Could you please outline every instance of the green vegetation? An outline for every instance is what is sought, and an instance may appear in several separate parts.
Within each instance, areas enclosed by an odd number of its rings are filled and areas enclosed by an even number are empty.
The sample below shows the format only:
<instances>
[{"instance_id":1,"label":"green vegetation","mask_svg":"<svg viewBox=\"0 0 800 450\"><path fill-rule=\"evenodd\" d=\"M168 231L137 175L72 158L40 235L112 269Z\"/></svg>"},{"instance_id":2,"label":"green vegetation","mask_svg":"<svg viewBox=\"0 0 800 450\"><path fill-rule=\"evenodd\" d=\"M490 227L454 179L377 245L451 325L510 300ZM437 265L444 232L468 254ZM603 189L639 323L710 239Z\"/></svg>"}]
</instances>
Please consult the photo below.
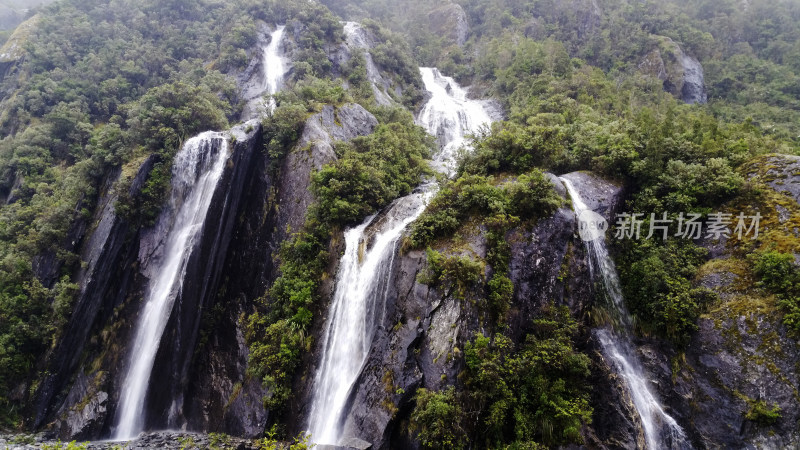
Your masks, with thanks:
<instances>
[{"instance_id":1,"label":"green vegetation","mask_svg":"<svg viewBox=\"0 0 800 450\"><path fill-rule=\"evenodd\" d=\"M682 347L688 344L692 334L697 328L696 322L704 306L713 302L717 295L711 291L701 288L693 288L692 281L698 269L706 259L707 251L687 241L672 240L663 245L658 245L651 241L632 243L624 249L620 272L624 280L624 295L631 310L637 317L639 325L647 331L654 331Z\"/></svg>"},{"instance_id":2,"label":"green vegetation","mask_svg":"<svg viewBox=\"0 0 800 450\"><path fill-rule=\"evenodd\" d=\"M754 272L760 279L759 285L777 295L779 307L784 312L783 321L784 325L796 334L800 332L800 268L796 264L794 255L790 253L782 253L775 251L765 251L759 253L755 253L750 256Z\"/></svg>"},{"instance_id":3,"label":"green vegetation","mask_svg":"<svg viewBox=\"0 0 800 450\"><path fill-rule=\"evenodd\" d=\"M164 85L151 89L129 108L128 131L129 135L140 137L136 143L137 151L156 155L157 160L144 185L140 191L130 196L130 178L125 178L116 186L120 197L114 207L117 213L131 222L136 227L143 226L152 226L161 210L169 192L172 162L182 142L204 130L217 130L227 128L228 124L224 113L230 108L206 85L192 86L184 82L177 82Z\"/></svg>"},{"instance_id":4,"label":"green vegetation","mask_svg":"<svg viewBox=\"0 0 800 450\"><path fill-rule=\"evenodd\" d=\"M545 172L593 171L625 186L625 212L643 214L645 233L652 214L708 213L760 195L747 179L747 163L762 154L800 152L800 6L795 2L748 1L746 9L736 0L561 2L554 0L458 0L472 29L463 47L453 41L455 23L436 23L447 4L417 0L325 0L341 16L359 18L376 43L370 57L402 93L387 93L412 112L424 97L417 65L433 65L473 86L475 95L496 97L508 116L474 137L474 152L461 160L456 179L446 182L412 229L404 248L427 249L427 266L418 279L475 307L487 335L478 334L464 347L464 371L456 385L437 392L418 390L411 421L424 447L560 446L580 442L580 426L589 420L586 356L575 350L576 323L562 307L550 306L513 342L507 336L514 287L509 276L510 232L551 216L562 203ZM245 68L261 22L286 23L294 61L285 91L276 95L277 109L263 120L264 147L274 176L296 145L308 117L326 106L360 102L380 120L374 134L334 145L338 159L312 175L311 189L316 198L303 227L282 244L278 257L280 276L243 320L250 349L250 374L264 381L271 393L266 402L278 422L290 401L303 354L312 348L311 327L322 306L319 292L332 256L332 240L342 231L412 190L427 174L432 141L402 108L378 107L367 75L365 55L357 52L340 68L329 53L344 42L340 18L318 3L251 0L145 0L137 3L93 0L62 0L41 9L39 22L30 32L16 74L0 81L0 428L20 426L20 413L35 392L44 360L69 318L79 288L72 278L79 267L80 229L90 227L100 189L119 169L116 210L136 230L153 224L167 198L173 156L185 140L201 130L226 128L243 107L231 76ZM617 240L613 249L626 300L640 332L664 337L680 351L690 340L703 309L717 300L714 293L696 287L696 273L710 255L694 241L674 239ZM800 333L800 271L785 241L778 250L762 248L748 260L761 288L777 297L786 327ZM673 84L648 74L645 65L662 62L669 77L675 76L676 45L700 60L705 70L709 105L685 105L663 90ZM760 401L752 403L746 418L764 426L776 423L781 411ZM486 239L487 255L479 259L453 238L477 230ZM133 177L147 159L153 164L141 189L131 192ZM211 309L204 321L212 327L220 311ZM307 437L298 437L291 448L307 448ZM272 433L263 448L279 447ZM11 34L3 30L0 45Z\"/></svg>"},{"instance_id":5,"label":"green vegetation","mask_svg":"<svg viewBox=\"0 0 800 450\"><path fill-rule=\"evenodd\" d=\"M56 444L44 444L41 446L42 450L86 450L88 446L88 442L86 443L77 443L76 441L72 441L68 443L63 443L59 440Z\"/></svg>"},{"instance_id":6,"label":"green vegetation","mask_svg":"<svg viewBox=\"0 0 800 450\"><path fill-rule=\"evenodd\" d=\"M750 407L744 418L763 426L770 426L775 424L781 419L780 408L775 404L771 409L764 400L760 400L756 401L749 401Z\"/></svg>"},{"instance_id":7,"label":"green vegetation","mask_svg":"<svg viewBox=\"0 0 800 450\"><path fill-rule=\"evenodd\" d=\"M246 338L250 347L249 372L262 380L272 393L264 402L275 411L282 411L291 397L291 382L299 365L301 353L310 351L312 341L307 337L314 313L319 307L319 287L330 258L328 247L334 232L342 227L364 219L395 198L409 193L429 171L425 158L430 155L433 141L420 127L414 125L412 116L408 112L379 110L381 122L371 135L355 138L350 143L338 142L335 147L338 159L313 174L310 186L317 200L308 210L304 227L282 244L279 254L280 275L268 291L259 301L261 308L246 318ZM307 77L276 97L278 108L264 120L265 148L273 159L273 170L277 171L279 161L291 151L301 134L304 122L311 112L321 110L324 103L338 105L351 98L336 81Z\"/></svg>"},{"instance_id":8,"label":"green vegetation","mask_svg":"<svg viewBox=\"0 0 800 450\"><path fill-rule=\"evenodd\" d=\"M422 65L435 65L503 102L509 117L475 138L475 151L461 162L459 175L493 176L540 168L558 173L589 169L622 182L629 197L624 211L645 216L667 212L674 221L680 213L707 213L748 192L739 167L755 156L770 152L797 153L800 146L800 105L797 93L798 22L787 19L800 13L798 4L751 1L745 9L730 1L674 2L606 2L597 9L587 2L567 7L552 1L521 2L514 0L457 0L468 16L472 35L461 49L448 37L431 33L438 6L415 0L400 7L386 0L352 2L332 0L326 3L339 14L378 18L406 36ZM691 242L647 242L621 241L615 250L625 296L641 330L657 333L681 347L688 342L702 308L715 299L710 292L693 288L694 275L707 256ZM642 62L663 61L668 67L676 49L670 42L677 43L685 52L698 58L704 66L710 104L701 107L683 105L663 89L669 84L647 74ZM464 222L468 213L433 205L415 226L412 245L422 248L437 237L451 236ZM793 298L781 300L788 321L792 321ZM641 227L647 232L649 219Z\"/></svg>"},{"instance_id":9,"label":"green vegetation","mask_svg":"<svg viewBox=\"0 0 800 450\"><path fill-rule=\"evenodd\" d=\"M312 189L318 201L317 211L322 222L333 225L348 225L360 220L396 198L409 193L420 181L422 176L430 173L426 159L430 156L434 140L421 128L413 124L413 116L407 113L398 117L399 121L379 125L371 135L354 138L350 143L341 142L336 145L337 160L315 173L312 179Z\"/></svg>"},{"instance_id":10,"label":"green vegetation","mask_svg":"<svg viewBox=\"0 0 800 450\"><path fill-rule=\"evenodd\" d=\"M428 247L426 255L427 265L425 271L421 272L417 279L421 283L439 287L443 290L445 296L454 295L458 298L463 299L470 293L475 293L481 285L485 282L484 277L485 269L484 264L468 256L444 256Z\"/></svg>"},{"instance_id":11,"label":"green vegetation","mask_svg":"<svg viewBox=\"0 0 800 450\"><path fill-rule=\"evenodd\" d=\"M419 219L414 223L410 236L410 244L416 248L427 245L438 238L450 236L464 223L472 217L488 218L486 222L508 223L518 220L534 220L551 215L561 205L561 199L555 192L551 181L545 177L541 171L534 169L530 173L521 175L515 180L503 183L493 176L466 174L444 185Z\"/></svg>"},{"instance_id":12,"label":"green vegetation","mask_svg":"<svg viewBox=\"0 0 800 450\"><path fill-rule=\"evenodd\" d=\"M412 431L416 431L421 444L426 448L457 449L465 448L467 443L465 430L461 427L466 417L458 401L454 387L452 386L441 392L429 391L423 388L418 390L415 397L416 405L411 418Z\"/></svg>"},{"instance_id":13,"label":"green vegetation","mask_svg":"<svg viewBox=\"0 0 800 450\"><path fill-rule=\"evenodd\" d=\"M114 168L122 167L122 175L114 188L118 194L117 211L129 220L133 229L153 223L167 195L173 156L183 141L202 130L224 128L241 110L240 100L232 79L222 73L241 68L248 63L245 53L257 40L256 20L291 22L300 41L297 48L317 64L323 47L341 41L341 27L334 15L318 4L290 4L273 1L240 0L229 2L185 0L131 4L112 2L65 0L44 8L24 47L26 54L18 68L18 76L5 77L0 88L0 267L0 427L11 425L18 421L19 407L33 391L41 360L68 318L76 289L69 278L80 262L69 233L91 218L101 184ZM130 183L141 163L152 154L156 162L140 192L129 192ZM56 283L48 282L32 262L52 259ZM11 401L7 394L14 391L25 393ZM325 66L315 69L327 74Z\"/></svg>"},{"instance_id":14,"label":"green vegetation","mask_svg":"<svg viewBox=\"0 0 800 450\"><path fill-rule=\"evenodd\" d=\"M552 182L537 168L502 183L493 176L463 174L455 180L445 184L412 227L407 245L417 248L434 244L437 239L446 239L450 237L471 220L480 221L486 228L488 251L485 263L471 260L470 256L457 255L445 256L429 248L427 255L427 270L420 275L420 282L441 287L446 297L452 293L463 300L470 293L471 300L479 302L482 312L488 313L492 324L502 324L511 302L513 285L507 274L510 257L510 248L506 238L508 231L522 222L533 223L540 218L548 217L562 204L562 200L554 190ZM486 262L492 268L491 277L486 283L484 272Z\"/></svg>"},{"instance_id":15,"label":"green vegetation","mask_svg":"<svg viewBox=\"0 0 800 450\"><path fill-rule=\"evenodd\" d=\"M421 443L427 448L463 448L468 439L482 447L543 448L582 442L580 428L591 420L592 409L589 405L589 358L575 349L574 340L578 331L578 326L565 307L549 306L542 316L534 319L531 332L518 347L507 337L497 333L492 339L479 333L465 348L464 391L457 392L451 387L441 392L417 391L416 406L411 417L412 429L418 432Z\"/></svg>"},{"instance_id":16,"label":"green vegetation","mask_svg":"<svg viewBox=\"0 0 800 450\"><path fill-rule=\"evenodd\" d=\"M315 444L310 443L311 436L302 432L297 436L293 438L291 443L285 442L281 442L276 439L277 433L277 427L273 426L270 430L266 431L266 437L256 442L260 450L307 450L315 447Z\"/></svg>"}]
</instances>

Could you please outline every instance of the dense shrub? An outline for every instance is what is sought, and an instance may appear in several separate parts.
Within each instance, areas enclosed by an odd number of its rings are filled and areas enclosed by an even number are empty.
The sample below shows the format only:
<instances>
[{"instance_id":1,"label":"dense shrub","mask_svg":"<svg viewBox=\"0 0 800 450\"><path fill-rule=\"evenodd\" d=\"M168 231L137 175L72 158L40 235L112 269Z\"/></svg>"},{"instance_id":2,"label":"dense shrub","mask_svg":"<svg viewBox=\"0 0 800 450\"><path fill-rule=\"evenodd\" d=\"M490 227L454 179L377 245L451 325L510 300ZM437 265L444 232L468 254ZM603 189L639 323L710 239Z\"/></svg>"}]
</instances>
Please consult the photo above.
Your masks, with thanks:
<instances>
[{"instance_id":1,"label":"dense shrub","mask_svg":"<svg viewBox=\"0 0 800 450\"><path fill-rule=\"evenodd\" d=\"M783 312L783 323L791 330L796 333L800 333L800 268L796 264L794 255L790 253L782 253L775 251L765 251L750 255L754 273L760 278L759 284L777 295L779 307Z\"/></svg>"},{"instance_id":2,"label":"dense shrub","mask_svg":"<svg viewBox=\"0 0 800 450\"><path fill-rule=\"evenodd\" d=\"M589 405L588 379L590 359L575 349L573 340L577 333L577 326L566 307L550 307L544 315L533 320L533 331L516 351L510 339L498 334L492 339L479 334L465 349L466 372L465 381L468 410L476 410L478 419L473 423L476 442L484 443L489 447L511 444L542 444L549 447L582 442L581 426L590 421L592 409Z\"/></svg>"},{"instance_id":3,"label":"dense shrub","mask_svg":"<svg viewBox=\"0 0 800 450\"><path fill-rule=\"evenodd\" d=\"M340 143L335 147L339 158L335 162L324 167L312 176L312 189L319 202L317 210L323 223L347 225L362 219L395 198L409 193L420 181L422 176L430 172L425 158L430 155L433 144L432 138L421 128L415 125L406 117L405 121L379 125L371 135L354 138L350 143Z\"/></svg>"},{"instance_id":4,"label":"dense shrub","mask_svg":"<svg viewBox=\"0 0 800 450\"><path fill-rule=\"evenodd\" d=\"M466 434L461 425L466 419L464 411L458 401L454 387L451 386L445 390L440 392L429 391L423 388L418 390L415 396L416 405L411 418L411 430L417 432L420 442L424 448L439 449L464 449L467 443Z\"/></svg>"},{"instance_id":5,"label":"dense shrub","mask_svg":"<svg viewBox=\"0 0 800 450\"><path fill-rule=\"evenodd\" d=\"M418 391L411 427L419 431L420 440L428 449L464 446L464 435L480 447L494 448L505 447L544 448L582 442L581 427L590 421L592 410L589 404L589 358L575 349L574 342L577 332L577 326L566 307L549 307L541 317L534 318L532 331L518 347L501 333L489 338L479 333L466 345L464 353L465 369L461 377L464 383L464 389L458 392L451 387L441 392Z\"/></svg>"},{"instance_id":6,"label":"dense shrub","mask_svg":"<svg viewBox=\"0 0 800 450\"><path fill-rule=\"evenodd\" d=\"M555 191L551 181L540 171L536 169L519 176L516 180L506 183L498 184L493 176L463 175L443 186L426 210L414 224L410 236L411 245L418 248L427 245L435 239L451 235L455 231L470 217L484 218L488 224L507 224L510 217L514 220L536 220L550 215L562 204L562 200Z\"/></svg>"},{"instance_id":7,"label":"dense shrub","mask_svg":"<svg viewBox=\"0 0 800 450\"><path fill-rule=\"evenodd\" d=\"M650 240L629 241L624 248L624 252L618 265L624 296L632 314L636 316L639 325L651 331L655 331L679 346L686 346L697 327L696 322L705 304L712 302L715 294L705 289L693 288L692 281L697 270L707 258L707 251L687 241L671 240L663 245Z\"/></svg>"}]
</instances>

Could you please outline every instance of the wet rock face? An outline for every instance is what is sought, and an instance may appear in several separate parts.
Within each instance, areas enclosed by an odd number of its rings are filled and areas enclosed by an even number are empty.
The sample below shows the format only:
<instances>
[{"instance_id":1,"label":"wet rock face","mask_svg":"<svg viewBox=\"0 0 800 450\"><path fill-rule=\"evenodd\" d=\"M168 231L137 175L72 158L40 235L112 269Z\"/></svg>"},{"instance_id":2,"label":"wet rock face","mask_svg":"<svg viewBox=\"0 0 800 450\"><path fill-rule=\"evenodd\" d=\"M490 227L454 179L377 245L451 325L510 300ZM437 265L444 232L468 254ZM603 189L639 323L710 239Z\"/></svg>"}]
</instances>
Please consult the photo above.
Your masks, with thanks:
<instances>
[{"instance_id":1,"label":"wet rock face","mask_svg":"<svg viewBox=\"0 0 800 450\"><path fill-rule=\"evenodd\" d=\"M307 209L314 199L310 191L310 174L336 158L332 145L335 140L348 140L371 133L378 121L360 105L350 104L336 108L328 106L307 120L303 133L294 150L288 154L275 178L270 169L272 163L263 152L257 152L250 165L252 169L243 188L238 222L231 232L232 239L223 270L225 278L220 287L216 303L209 308L219 311L220 318L206 323L205 345L199 349L190 371L191 377L185 395L188 428L224 432L240 436L255 437L262 433L269 415L261 400L268 394L260 380L246 377L248 353L240 316L251 312L255 300L264 294L277 275L276 256L282 242L303 226Z\"/></svg>"},{"instance_id":2,"label":"wet rock face","mask_svg":"<svg viewBox=\"0 0 800 450\"><path fill-rule=\"evenodd\" d=\"M681 423L697 447L723 448L794 448L800 443L797 425L800 415L797 387L800 383L800 349L796 336L791 336L784 325L774 297L754 287L754 279L741 255L731 251L734 245L721 245L705 241L701 244L711 251L711 260L700 271L696 284L718 293L719 300L708 307L697 323L698 329L681 358L661 342L649 341L640 347L643 362L653 376L654 384L670 413ZM759 190L773 190L781 195L785 210L796 212L800 198L798 173L800 158L787 155L763 156L747 165L749 181ZM782 222L780 205L767 204L759 211L764 217L761 227L788 227L788 234L797 236L790 223ZM766 423L755 414L759 403L766 411L778 407L780 417L771 419Z\"/></svg>"},{"instance_id":3,"label":"wet rock face","mask_svg":"<svg viewBox=\"0 0 800 450\"><path fill-rule=\"evenodd\" d=\"M330 106L309 119L297 148L286 157L276 179L270 169L273 164L261 150L261 129L257 120L229 131L236 139L228 164L215 191L204 226L203 237L188 262L183 287L175 305L157 355L147 399L149 428L184 427L253 437L262 433L268 417L261 400L267 393L259 380L246 378L248 352L239 316L250 312L255 299L263 295L275 276L274 255L290 230L301 228L308 206L313 200L310 191L310 173L336 158L331 143L370 133L378 121L359 105L345 105L335 110ZM55 418L54 428L62 438L107 436L110 432L127 359L125 352L134 328L148 273L149 259L157 257L157 237L164 233L146 232L129 236L128 225L113 213L114 195L109 193L95 219L96 227L88 237L83 258L87 263L75 315L53 361L52 376L47 378L40 389L39 426ZM130 186L133 193L141 188L154 162L147 160ZM71 385L67 384L76 370L93 381L79 377ZM167 415L173 405L179 414Z\"/></svg>"},{"instance_id":4,"label":"wet rock face","mask_svg":"<svg viewBox=\"0 0 800 450\"><path fill-rule=\"evenodd\" d=\"M233 233L245 193L244 186L252 171L252 160L262 147L261 132L258 121L252 121L233 128L228 132L232 137L230 158L214 192L203 227L202 238L192 252L185 269L181 289L177 296L156 356L146 403L148 409L147 420L150 429L183 427L186 422L184 403L188 383L194 372L190 370L199 336L200 327L204 312L214 305L222 278L225 259L233 237ZM142 269L148 265L140 259Z\"/></svg>"},{"instance_id":5,"label":"wet rock face","mask_svg":"<svg viewBox=\"0 0 800 450\"><path fill-rule=\"evenodd\" d=\"M303 132L294 150L287 157L281 169L281 177L279 184L285 188L277 199L278 205L278 243L288 236L287 229L297 231L304 225L305 213L314 200L310 187L310 176L313 170L319 170L322 166L335 160L336 156L333 147L333 142L337 140L348 141L356 137L369 134L377 125L377 119L358 104L348 104L338 108L328 105L319 113L308 119Z\"/></svg>"},{"instance_id":6,"label":"wet rock face","mask_svg":"<svg viewBox=\"0 0 800 450\"><path fill-rule=\"evenodd\" d=\"M777 192L786 194L792 197L796 203L800 204L800 177L796 176L800 173L800 156L792 155L778 155L768 157L764 164L768 167L765 173L765 183Z\"/></svg>"},{"instance_id":7,"label":"wet rock face","mask_svg":"<svg viewBox=\"0 0 800 450\"><path fill-rule=\"evenodd\" d=\"M38 24L39 18L38 14L34 16L26 20L17 27L5 43L0 48L0 81L15 72L15 68L18 62L21 61L25 54L24 48L30 34ZM7 94L14 91L10 89L3 94Z\"/></svg>"},{"instance_id":8,"label":"wet rock face","mask_svg":"<svg viewBox=\"0 0 800 450\"><path fill-rule=\"evenodd\" d=\"M668 37L658 36L655 49L650 52L639 65L639 70L645 74L660 79L663 83L665 90L688 104L699 103L707 103L707 95L704 82L704 75L702 66L697 59L690 55L686 54L680 46Z\"/></svg>"},{"instance_id":9,"label":"wet rock face","mask_svg":"<svg viewBox=\"0 0 800 450\"><path fill-rule=\"evenodd\" d=\"M81 293L64 337L59 341L50 363L50 373L39 389L36 416L37 427L55 418L54 429L65 439L81 436L99 438L110 432L127 359L127 349L147 282L149 259L155 257L158 233L131 231L125 221L116 216L113 207L116 196L110 191L101 201L95 221L97 225L87 238L81 258L87 263L78 278L81 282ZM151 384L147 402L150 411L167 411L173 399L180 403L190 377L188 370L197 340L202 313L215 299L223 262L232 237L241 199L245 197L244 184L251 176L253 155L259 153L261 136L259 123L253 122L231 129L230 134L236 138L228 164L215 191L204 227L204 232L187 265L185 282L178 297L157 356L152 379L159 382ZM132 194L141 189L155 160L150 157L140 168L130 187ZM147 416L153 425L161 428L185 421L183 417L173 417L171 422L156 412ZM87 384L79 375L71 386L64 386L76 371L89 377L93 381Z\"/></svg>"},{"instance_id":10,"label":"wet rock face","mask_svg":"<svg viewBox=\"0 0 800 450\"><path fill-rule=\"evenodd\" d=\"M60 427L56 432L61 436L69 436L75 439L88 439L101 433L106 416L109 397L108 393L98 388L104 384L106 375L103 371L91 378L84 373L80 373L74 383L65 403L65 409L60 410L58 415L63 418L60 422ZM66 405L71 405L67 410Z\"/></svg>"},{"instance_id":11,"label":"wet rock face","mask_svg":"<svg viewBox=\"0 0 800 450\"><path fill-rule=\"evenodd\" d=\"M55 414L59 418L74 405L86 396L80 392L83 388L76 382L69 392L71 397L65 401L64 393L70 378L79 367L81 357L91 334L98 332L111 317L115 308L122 302L133 278L133 273L128 269L134 262L138 254L138 239L132 238L127 221L115 215L114 206L117 196L112 187L120 173L116 172L109 175L92 221L94 225L83 240L80 251L81 259L84 263L76 277L80 290L69 322L62 336L47 359L47 375L40 384L36 394L35 410L33 414L33 427L38 428L51 419L51 414L61 406L61 413ZM128 194L133 196L141 190L156 161L156 157L150 157L143 162L131 183ZM85 433L73 416L68 429L61 426L61 430L67 430L71 433ZM83 415L83 419L91 429L97 426L95 418ZM78 393L74 393L77 385Z\"/></svg>"},{"instance_id":12,"label":"wet rock face","mask_svg":"<svg viewBox=\"0 0 800 450\"><path fill-rule=\"evenodd\" d=\"M399 445L413 447L419 445L408 433L408 420L413 408L413 398L418 388L437 390L451 384L458 384L458 374L463 368L461 354L464 344L485 328L480 313L473 304L418 282L418 274L426 268L425 252L417 250L396 253L390 277L384 318L377 329L370 353L350 399L350 410L344 422L345 438L357 438L373 444L375 448L388 448ZM531 227L521 227L510 231L506 238L511 245L510 278L515 286L506 335L519 343L530 330L531 318L540 313L542 306L551 302L568 305L575 316L582 319L593 298L593 285L590 280L587 256L577 234L576 216L569 208L565 207ZM585 430L586 441L595 445L631 447L643 442L634 410L614 376L603 362L598 347L587 335L582 345L595 361L592 375L598 387L595 399L597 421L605 426L600 432L591 427ZM608 217L621 200L621 189L590 174L575 173L568 176L587 194L593 208ZM462 237L472 254L485 258L487 247L483 229L472 232L463 232ZM558 193L565 197L566 192L557 177L551 176ZM448 248L436 248L447 253Z\"/></svg>"}]
</instances>

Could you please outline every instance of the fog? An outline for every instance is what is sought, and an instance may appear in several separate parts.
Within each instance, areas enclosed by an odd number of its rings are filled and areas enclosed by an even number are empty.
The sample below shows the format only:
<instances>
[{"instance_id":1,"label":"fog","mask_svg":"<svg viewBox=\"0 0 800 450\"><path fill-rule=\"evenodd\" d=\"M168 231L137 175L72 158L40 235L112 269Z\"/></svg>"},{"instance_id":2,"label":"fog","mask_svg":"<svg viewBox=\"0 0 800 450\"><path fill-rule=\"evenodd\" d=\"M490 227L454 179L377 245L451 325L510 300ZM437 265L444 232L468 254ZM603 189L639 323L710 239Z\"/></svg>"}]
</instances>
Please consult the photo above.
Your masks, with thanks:
<instances>
[{"instance_id":1,"label":"fog","mask_svg":"<svg viewBox=\"0 0 800 450\"><path fill-rule=\"evenodd\" d=\"M0 0L0 31L11 30L21 23L32 13L31 10L44 4L52 3L55 0Z\"/></svg>"}]
</instances>

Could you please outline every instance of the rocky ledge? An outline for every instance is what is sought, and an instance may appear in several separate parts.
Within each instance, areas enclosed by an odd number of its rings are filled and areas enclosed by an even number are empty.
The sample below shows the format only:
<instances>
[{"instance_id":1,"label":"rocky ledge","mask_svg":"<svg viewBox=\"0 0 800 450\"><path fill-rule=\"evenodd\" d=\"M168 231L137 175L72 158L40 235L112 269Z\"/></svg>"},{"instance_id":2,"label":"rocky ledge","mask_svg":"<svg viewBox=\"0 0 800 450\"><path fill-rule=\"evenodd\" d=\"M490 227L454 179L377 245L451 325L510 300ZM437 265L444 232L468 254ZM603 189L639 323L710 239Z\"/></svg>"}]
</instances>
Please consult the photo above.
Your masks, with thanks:
<instances>
[{"instance_id":1,"label":"rocky ledge","mask_svg":"<svg viewBox=\"0 0 800 450\"><path fill-rule=\"evenodd\" d=\"M73 442L72 444L60 441L54 441L44 434L26 435L0 435L0 448L15 450L40 449L44 448L57 449L113 450L166 449L179 449L183 450L204 449L249 450L262 448L260 441L242 439L220 434L205 434L186 432L158 432L142 433L136 439L129 441L115 441ZM275 445L282 445L280 442Z\"/></svg>"}]
</instances>

